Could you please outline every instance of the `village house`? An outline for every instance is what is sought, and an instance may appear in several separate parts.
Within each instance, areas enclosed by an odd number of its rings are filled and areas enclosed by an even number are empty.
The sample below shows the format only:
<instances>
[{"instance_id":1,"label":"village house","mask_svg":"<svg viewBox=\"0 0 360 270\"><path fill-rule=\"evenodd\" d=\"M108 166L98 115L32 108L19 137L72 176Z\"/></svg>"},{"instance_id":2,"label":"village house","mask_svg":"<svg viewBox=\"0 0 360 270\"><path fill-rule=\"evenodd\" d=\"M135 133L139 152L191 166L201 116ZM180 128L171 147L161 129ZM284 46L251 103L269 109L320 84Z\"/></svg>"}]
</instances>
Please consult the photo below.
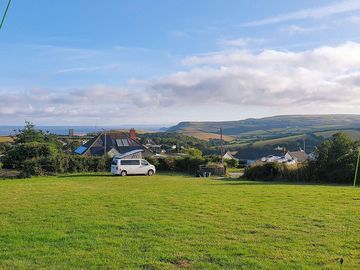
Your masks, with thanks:
<instances>
[{"instance_id":1,"label":"village house","mask_svg":"<svg viewBox=\"0 0 360 270\"><path fill-rule=\"evenodd\" d=\"M223 159L231 159L238 160L238 159L234 157L233 153L232 153L228 151L223 155Z\"/></svg>"},{"instance_id":2,"label":"village house","mask_svg":"<svg viewBox=\"0 0 360 270\"><path fill-rule=\"evenodd\" d=\"M307 160L310 157L304 152L306 151L301 150L299 151L289 151L285 154L285 158L288 159L292 159L296 161L297 163L301 163Z\"/></svg>"},{"instance_id":3,"label":"village house","mask_svg":"<svg viewBox=\"0 0 360 270\"><path fill-rule=\"evenodd\" d=\"M121 156L123 158L145 158L154 155L153 151L149 149L136 140L136 133L134 129L131 129L129 134L124 132L115 131L103 132L99 134L75 150L75 154L86 156L100 156L106 154L111 157L117 156Z\"/></svg>"}]
</instances>

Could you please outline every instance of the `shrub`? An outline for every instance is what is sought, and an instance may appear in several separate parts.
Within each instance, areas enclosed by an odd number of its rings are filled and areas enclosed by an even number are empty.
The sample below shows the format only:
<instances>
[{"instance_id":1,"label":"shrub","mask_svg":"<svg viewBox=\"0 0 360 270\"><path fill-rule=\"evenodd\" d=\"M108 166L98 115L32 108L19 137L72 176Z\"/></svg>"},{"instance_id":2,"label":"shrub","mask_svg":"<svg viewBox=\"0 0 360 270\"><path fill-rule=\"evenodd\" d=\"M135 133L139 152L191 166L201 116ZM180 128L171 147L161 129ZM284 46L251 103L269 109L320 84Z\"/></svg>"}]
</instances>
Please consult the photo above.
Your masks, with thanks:
<instances>
[{"instance_id":1,"label":"shrub","mask_svg":"<svg viewBox=\"0 0 360 270\"><path fill-rule=\"evenodd\" d=\"M263 165L259 165L251 167L247 167L244 172L244 177L248 179L256 180L269 181L277 180L300 181L309 181L310 179L308 163L291 166L279 163L267 163Z\"/></svg>"},{"instance_id":2,"label":"shrub","mask_svg":"<svg viewBox=\"0 0 360 270\"><path fill-rule=\"evenodd\" d=\"M225 159L224 161L227 166L227 167L232 168L237 168L239 165L239 161L235 159Z\"/></svg>"},{"instance_id":3,"label":"shrub","mask_svg":"<svg viewBox=\"0 0 360 270\"><path fill-rule=\"evenodd\" d=\"M4 163L0 162L0 172L2 170L3 164Z\"/></svg>"},{"instance_id":4,"label":"shrub","mask_svg":"<svg viewBox=\"0 0 360 270\"><path fill-rule=\"evenodd\" d=\"M51 157L42 157L25 160L22 164L21 168L23 177L37 176L42 175L49 175L57 173L65 173L88 172L92 172L109 171L111 162L111 158L99 157L76 156L70 155L58 155Z\"/></svg>"},{"instance_id":5,"label":"shrub","mask_svg":"<svg viewBox=\"0 0 360 270\"><path fill-rule=\"evenodd\" d=\"M202 151L196 148L192 148L194 147L186 149L185 148L184 153L185 153L191 156L200 158L202 155Z\"/></svg>"},{"instance_id":6,"label":"shrub","mask_svg":"<svg viewBox=\"0 0 360 270\"><path fill-rule=\"evenodd\" d=\"M12 168L22 168L24 161L30 159L36 159L42 157L49 157L53 156L57 154L57 150L55 146L51 144L46 143L32 142L27 143L18 144L9 149L6 153L3 159L5 167Z\"/></svg>"},{"instance_id":7,"label":"shrub","mask_svg":"<svg viewBox=\"0 0 360 270\"><path fill-rule=\"evenodd\" d=\"M179 158L175 159L175 166L177 171L187 172L188 173L194 173L198 170L200 165L202 165L206 163L204 158L199 157L195 157L185 156L187 157Z\"/></svg>"}]
</instances>

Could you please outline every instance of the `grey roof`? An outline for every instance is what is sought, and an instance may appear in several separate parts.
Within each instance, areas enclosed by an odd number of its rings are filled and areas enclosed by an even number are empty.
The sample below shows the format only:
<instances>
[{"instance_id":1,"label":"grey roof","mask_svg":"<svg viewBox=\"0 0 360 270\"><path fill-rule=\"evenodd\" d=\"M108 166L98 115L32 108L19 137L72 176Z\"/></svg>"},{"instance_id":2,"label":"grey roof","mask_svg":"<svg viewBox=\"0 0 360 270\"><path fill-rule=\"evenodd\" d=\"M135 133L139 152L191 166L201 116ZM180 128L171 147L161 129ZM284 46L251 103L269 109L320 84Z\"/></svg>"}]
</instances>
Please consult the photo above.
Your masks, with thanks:
<instances>
[{"instance_id":1,"label":"grey roof","mask_svg":"<svg viewBox=\"0 0 360 270\"><path fill-rule=\"evenodd\" d=\"M295 151L291 152L289 151L288 153L292 158L297 160L298 162L302 162L308 159L308 155L303 151Z\"/></svg>"},{"instance_id":2,"label":"grey roof","mask_svg":"<svg viewBox=\"0 0 360 270\"><path fill-rule=\"evenodd\" d=\"M75 153L83 155L100 155L104 154L105 138L106 140L106 152L108 152L112 149L114 149L120 154L126 153L132 151L141 149L144 153L144 156L149 156L154 155L152 151L137 141L130 138L129 134L122 132L109 132L105 134L101 133L96 136L77 149L76 148Z\"/></svg>"}]
</instances>

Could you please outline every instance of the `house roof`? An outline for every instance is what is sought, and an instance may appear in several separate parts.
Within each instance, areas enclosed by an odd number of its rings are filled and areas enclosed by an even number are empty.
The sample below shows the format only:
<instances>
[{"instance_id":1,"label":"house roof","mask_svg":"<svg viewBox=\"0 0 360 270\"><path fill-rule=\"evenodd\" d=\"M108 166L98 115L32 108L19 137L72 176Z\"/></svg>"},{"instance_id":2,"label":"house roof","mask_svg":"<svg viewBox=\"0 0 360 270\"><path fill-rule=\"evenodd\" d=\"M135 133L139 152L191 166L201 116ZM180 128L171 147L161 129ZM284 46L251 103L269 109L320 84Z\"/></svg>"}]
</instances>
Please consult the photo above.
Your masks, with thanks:
<instances>
[{"instance_id":1,"label":"house roof","mask_svg":"<svg viewBox=\"0 0 360 270\"><path fill-rule=\"evenodd\" d=\"M289 151L288 153L292 158L297 160L298 162L302 162L308 159L308 155L303 151L292 151L294 152Z\"/></svg>"},{"instance_id":2,"label":"house roof","mask_svg":"<svg viewBox=\"0 0 360 270\"><path fill-rule=\"evenodd\" d=\"M101 155L104 153L105 139L106 141L106 153L113 149L120 154L123 154L131 151L138 150L142 150L146 156L153 155L152 151L137 141L130 138L129 134L122 132L108 132L105 137L104 133L99 134L75 150L75 153L83 155Z\"/></svg>"},{"instance_id":3,"label":"house roof","mask_svg":"<svg viewBox=\"0 0 360 270\"><path fill-rule=\"evenodd\" d=\"M225 158L234 159L238 159L236 158L235 158L231 152L227 151L224 155L223 157Z\"/></svg>"}]
</instances>

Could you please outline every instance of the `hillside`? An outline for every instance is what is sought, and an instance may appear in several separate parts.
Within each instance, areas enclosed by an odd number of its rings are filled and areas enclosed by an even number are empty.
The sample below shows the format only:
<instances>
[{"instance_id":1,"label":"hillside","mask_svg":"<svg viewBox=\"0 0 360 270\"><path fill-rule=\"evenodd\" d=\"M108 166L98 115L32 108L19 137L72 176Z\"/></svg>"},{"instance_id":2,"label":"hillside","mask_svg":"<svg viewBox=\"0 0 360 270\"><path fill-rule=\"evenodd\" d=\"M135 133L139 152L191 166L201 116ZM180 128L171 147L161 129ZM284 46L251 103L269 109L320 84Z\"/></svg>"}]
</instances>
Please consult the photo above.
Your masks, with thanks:
<instances>
[{"instance_id":1,"label":"hillside","mask_svg":"<svg viewBox=\"0 0 360 270\"><path fill-rule=\"evenodd\" d=\"M215 134L217 139L219 135L219 128L223 127L223 134L232 137L236 137L240 143L268 139L272 139L289 136L297 134L311 133L328 131L332 132L338 130L360 129L360 115L335 115L292 115L276 116L256 119L254 118L236 121L208 122L181 122L177 125L169 128L168 131L177 132L194 136L204 137L204 133L209 138L209 133Z\"/></svg>"}]
</instances>

